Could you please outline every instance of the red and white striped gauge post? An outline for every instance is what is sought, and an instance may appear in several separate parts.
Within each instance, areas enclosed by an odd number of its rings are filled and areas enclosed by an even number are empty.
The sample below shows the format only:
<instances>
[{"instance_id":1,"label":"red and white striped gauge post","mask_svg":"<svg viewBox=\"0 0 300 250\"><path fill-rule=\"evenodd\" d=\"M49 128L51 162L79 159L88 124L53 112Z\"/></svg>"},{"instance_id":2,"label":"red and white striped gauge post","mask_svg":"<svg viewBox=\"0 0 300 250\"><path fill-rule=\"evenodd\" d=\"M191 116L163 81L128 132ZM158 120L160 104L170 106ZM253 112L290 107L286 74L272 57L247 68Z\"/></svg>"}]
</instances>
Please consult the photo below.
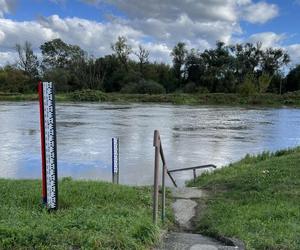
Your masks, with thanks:
<instances>
[{"instance_id":1,"label":"red and white striped gauge post","mask_svg":"<svg viewBox=\"0 0 300 250\"><path fill-rule=\"evenodd\" d=\"M49 82L39 82L38 87L39 96L40 114L41 145L42 163L42 194L43 202L49 210L57 209L58 192L57 177L57 159L56 136L56 128L55 105L55 92L53 83Z\"/></svg>"},{"instance_id":2,"label":"red and white striped gauge post","mask_svg":"<svg viewBox=\"0 0 300 250\"><path fill-rule=\"evenodd\" d=\"M119 162L120 164L119 157L119 147L120 143L119 138L115 138L117 137L113 138L112 139L112 182L116 184L119 184Z\"/></svg>"}]
</instances>

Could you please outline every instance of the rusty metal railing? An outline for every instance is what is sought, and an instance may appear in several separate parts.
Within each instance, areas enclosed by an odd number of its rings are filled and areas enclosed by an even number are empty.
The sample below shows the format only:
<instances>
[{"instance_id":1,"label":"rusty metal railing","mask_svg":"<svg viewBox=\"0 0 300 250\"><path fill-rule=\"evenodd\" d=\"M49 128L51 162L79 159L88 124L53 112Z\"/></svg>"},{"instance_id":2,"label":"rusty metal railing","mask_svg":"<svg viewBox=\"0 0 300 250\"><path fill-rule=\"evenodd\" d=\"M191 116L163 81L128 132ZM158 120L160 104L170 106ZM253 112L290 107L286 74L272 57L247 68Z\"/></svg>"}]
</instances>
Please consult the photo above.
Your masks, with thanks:
<instances>
[{"instance_id":1,"label":"rusty metal railing","mask_svg":"<svg viewBox=\"0 0 300 250\"><path fill-rule=\"evenodd\" d=\"M169 170L168 171L166 160L165 158L161 140L159 131L155 129L154 134L153 146L155 147L154 173L154 180L153 203L153 221L156 225L157 221L158 208L159 192L159 174L160 166L159 168L160 158L163 164L162 169L162 186L161 191L162 195L161 200L162 204L161 205L161 219L163 223L165 219L165 203L166 199L165 182L165 176L168 175L174 186L177 187L177 185L174 179L171 174L171 173L183 171L193 170L194 176L194 182L196 179L196 170L199 169L208 168L213 167L211 168L216 168L216 166L212 164L192 167Z\"/></svg>"},{"instance_id":2,"label":"rusty metal railing","mask_svg":"<svg viewBox=\"0 0 300 250\"><path fill-rule=\"evenodd\" d=\"M197 169L213 168L217 169L216 168L218 167L212 164L208 164L206 165L199 166L184 168L176 169L168 170L169 177L170 175L171 177L171 173L183 171L193 170L193 172L194 182L195 182L197 177L196 172Z\"/></svg>"},{"instance_id":3,"label":"rusty metal railing","mask_svg":"<svg viewBox=\"0 0 300 250\"><path fill-rule=\"evenodd\" d=\"M174 186L177 187L175 180L173 178L169 172L167 168L167 166L165 158L161 141L160 135L158 130L154 130L154 135L153 146L155 147L155 151L154 172L154 181L153 202L153 221L156 225L157 221L158 208L159 186L159 169L160 157L163 165L162 168L162 195L161 214L161 219L163 223L165 219L165 202L166 198L165 183L165 178L166 174L169 176Z\"/></svg>"}]
</instances>

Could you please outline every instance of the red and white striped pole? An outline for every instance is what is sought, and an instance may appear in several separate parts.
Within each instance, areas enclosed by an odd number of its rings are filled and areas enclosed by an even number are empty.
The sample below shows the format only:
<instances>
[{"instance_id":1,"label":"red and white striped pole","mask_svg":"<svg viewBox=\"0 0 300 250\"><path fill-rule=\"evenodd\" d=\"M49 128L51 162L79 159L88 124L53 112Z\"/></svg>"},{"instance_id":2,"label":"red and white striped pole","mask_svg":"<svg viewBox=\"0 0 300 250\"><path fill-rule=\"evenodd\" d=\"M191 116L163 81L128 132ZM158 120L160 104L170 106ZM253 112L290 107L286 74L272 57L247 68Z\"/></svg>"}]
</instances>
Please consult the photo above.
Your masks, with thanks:
<instances>
[{"instance_id":1,"label":"red and white striped pole","mask_svg":"<svg viewBox=\"0 0 300 250\"><path fill-rule=\"evenodd\" d=\"M50 82L39 82L38 87L39 98L40 114L41 145L42 167L42 198L43 202L47 207L49 209L57 209L58 192L57 179L57 160L56 137L56 128L55 105L55 100L54 85Z\"/></svg>"}]
</instances>

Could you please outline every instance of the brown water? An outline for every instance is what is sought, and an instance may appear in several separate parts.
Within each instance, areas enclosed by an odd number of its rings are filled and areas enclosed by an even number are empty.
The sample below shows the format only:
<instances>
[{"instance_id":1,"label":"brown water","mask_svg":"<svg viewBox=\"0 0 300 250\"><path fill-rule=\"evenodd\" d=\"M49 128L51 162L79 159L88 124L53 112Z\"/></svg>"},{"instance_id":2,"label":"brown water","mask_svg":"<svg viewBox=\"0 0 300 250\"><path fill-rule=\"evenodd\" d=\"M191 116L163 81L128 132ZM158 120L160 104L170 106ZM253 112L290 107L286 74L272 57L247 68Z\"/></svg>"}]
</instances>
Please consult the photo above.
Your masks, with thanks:
<instances>
[{"instance_id":1,"label":"brown water","mask_svg":"<svg viewBox=\"0 0 300 250\"><path fill-rule=\"evenodd\" d=\"M251 108L199 106L180 106L153 104L128 104L124 105L108 104L64 104L58 103L57 109L58 163L59 177L70 176L76 179L88 179L111 180L111 137L120 137L120 183L135 185L153 184L153 163L154 159L153 132L156 129L160 130L166 158L170 169L212 163L220 167L237 160L249 153L256 153L266 150L274 151L280 149L300 145L300 110L289 108L276 109L272 108ZM36 102L24 102L12 103L0 102L0 178L40 178L41 173L40 160L40 143L38 106ZM191 172L182 172L175 175L176 179L182 183L193 176Z\"/></svg>"}]
</instances>

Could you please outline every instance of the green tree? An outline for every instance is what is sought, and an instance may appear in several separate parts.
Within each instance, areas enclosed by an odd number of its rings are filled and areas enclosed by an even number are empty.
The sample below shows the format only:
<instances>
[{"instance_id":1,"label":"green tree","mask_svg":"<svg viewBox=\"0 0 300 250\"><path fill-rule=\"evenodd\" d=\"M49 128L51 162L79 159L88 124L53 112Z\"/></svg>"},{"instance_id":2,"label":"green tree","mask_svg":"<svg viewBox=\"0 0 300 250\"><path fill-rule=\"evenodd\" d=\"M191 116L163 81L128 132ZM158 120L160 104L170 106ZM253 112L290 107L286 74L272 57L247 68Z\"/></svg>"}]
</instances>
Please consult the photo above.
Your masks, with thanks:
<instances>
[{"instance_id":1,"label":"green tree","mask_svg":"<svg viewBox=\"0 0 300 250\"><path fill-rule=\"evenodd\" d=\"M132 47L129 45L128 44L127 38L122 36L119 36L117 41L113 44L111 45L111 49L114 51L115 55L123 66L125 67L126 71L128 71L128 66L129 56L132 52Z\"/></svg>"},{"instance_id":2,"label":"green tree","mask_svg":"<svg viewBox=\"0 0 300 250\"><path fill-rule=\"evenodd\" d=\"M262 49L262 44L260 43L256 43L255 45L251 43L247 43L243 44L235 44L237 45L230 46L230 50L233 55L234 59L235 57L234 64L234 73L237 83L237 84L242 83L247 75L252 74L250 75L254 75L256 74L256 70L260 67L261 57L263 52Z\"/></svg>"},{"instance_id":3,"label":"green tree","mask_svg":"<svg viewBox=\"0 0 300 250\"><path fill-rule=\"evenodd\" d=\"M28 74L23 70L8 65L6 66L0 70L0 91L6 92L23 93L32 92L35 88L34 89L35 84L34 83Z\"/></svg>"},{"instance_id":4,"label":"green tree","mask_svg":"<svg viewBox=\"0 0 300 250\"><path fill-rule=\"evenodd\" d=\"M255 79L253 75L249 74L245 77L245 78L243 82L238 88L238 92L243 96L251 96L257 93L257 89L255 85Z\"/></svg>"},{"instance_id":5,"label":"green tree","mask_svg":"<svg viewBox=\"0 0 300 250\"><path fill-rule=\"evenodd\" d=\"M55 39L48 42L45 42L40 48L42 53L43 59L42 64L44 69L51 68L69 68L73 65L77 65L85 60L85 52L79 47L80 46L67 44L60 39Z\"/></svg>"},{"instance_id":6,"label":"green tree","mask_svg":"<svg viewBox=\"0 0 300 250\"><path fill-rule=\"evenodd\" d=\"M284 66L286 66L290 61L290 57L283 49L279 49L269 48L267 50L263 51L261 59L261 68L262 72L269 74L271 76L272 76L279 71L278 70Z\"/></svg>"},{"instance_id":7,"label":"green tree","mask_svg":"<svg viewBox=\"0 0 300 250\"><path fill-rule=\"evenodd\" d=\"M236 83L234 76L234 64L235 58L231 55L229 47L222 42L217 42L215 49L206 50L200 55L203 61L204 69L204 74L202 77L202 82L204 82L207 88L211 92L234 92Z\"/></svg>"},{"instance_id":8,"label":"green tree","mask_svg":"<svg viewBox=\"0 0 300 250\"><path fill-rule=\"evenodd\" d=\"M18 67L26 72L31 78L35 78L38 77L39 73L38 72L39 62L36 55L33 52L32 46L27 40L24 45L16 44L16 50L18 54L18 64L17 62Z\"/></svg>"},{"instance_id":9,"label":"green tree","mask_svg":"<svg viewBox=\"0 0 300 250\"><path fill-rule=\"evenodd\" d=\"M299 65L295 67L288 73L288 74L286 78L286 90L289 91L295 91L300 90L300 65Z\"/></svg>"},{"instance_id":10,"label":"green tree","mask_svg":"<svg viewBox=\"0 0 300 250\"><path fill-rule=\"evenodd\" d=\"M265 73L264 73L260 76L259 76L258 80L259 92L261 93L265 93L268 89L272 80L272 78L269 74Z\"/></svg>"},{"instance_id":11,"label":"green tree","mask_svg":"<svg viewBox=\"0 0 300 250\"><path fill-rule=\"evenodd\" d=\"M139 50L133 53L137 56L139 63L139 69L142 76L144 72L144 69L145 65L149 63L149 58L150 52L140 45L139 46Z\"/></svg>"},{"instance_id":12,"label":"green tree","mask_svg":"<svg viewBox=\"0 0 300 250\"><path fill-rule=\"evenodd\" d=\"M183 76L182 75L184 71L183 67L185 63L186 57L188 52L186 48L186 44L182 42L180 42L176 45L175 45L171 53L171 55L173 58L173 68L175 77L179 82L181 85L183 78Z\"/></svg>"}]
</instances>

